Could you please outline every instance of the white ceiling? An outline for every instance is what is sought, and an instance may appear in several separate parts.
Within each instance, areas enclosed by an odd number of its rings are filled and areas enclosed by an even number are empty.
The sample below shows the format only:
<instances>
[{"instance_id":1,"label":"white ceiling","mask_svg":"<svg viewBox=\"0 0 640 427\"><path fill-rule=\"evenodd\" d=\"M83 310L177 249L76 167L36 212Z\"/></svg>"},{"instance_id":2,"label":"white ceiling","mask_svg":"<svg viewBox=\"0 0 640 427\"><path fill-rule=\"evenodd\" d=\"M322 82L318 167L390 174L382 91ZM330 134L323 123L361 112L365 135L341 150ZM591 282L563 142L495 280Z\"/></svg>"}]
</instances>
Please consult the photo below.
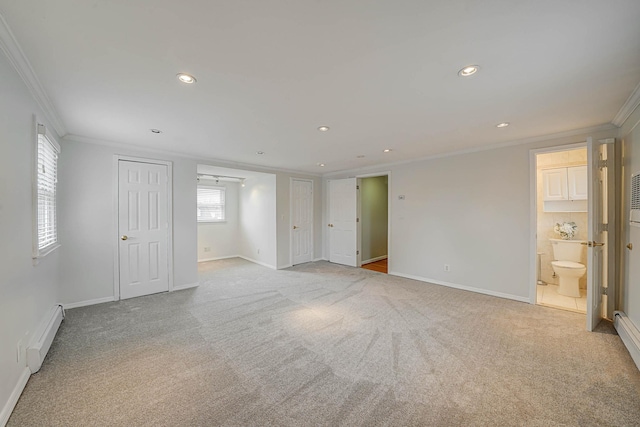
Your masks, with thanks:
<instances>
[{"instance_id":1,"label":"white ceiling","mask_svg":"<svg viewBox=\"0 0 640 427\"><path fill-rule=\"evenodd\" d=\"M0 10L26 55L69 134L210 158L319 173L423 157L610 123L640 82L640 1L636 0L340 0L217 0L0 0ZM467 64L480 64L480 72L469 78L458 77L457 71ZM175 77L178 72L192 73L199 81L193 85L180 84ZM512 122L509 128L497 129L494 125L503 121ZM332 127L328 133L316 131L321 124ZM160 136L150 133L150 127L162 129ZM387 147L394 149L389 155L381 152Z\"/></svg>"}]
</instances>

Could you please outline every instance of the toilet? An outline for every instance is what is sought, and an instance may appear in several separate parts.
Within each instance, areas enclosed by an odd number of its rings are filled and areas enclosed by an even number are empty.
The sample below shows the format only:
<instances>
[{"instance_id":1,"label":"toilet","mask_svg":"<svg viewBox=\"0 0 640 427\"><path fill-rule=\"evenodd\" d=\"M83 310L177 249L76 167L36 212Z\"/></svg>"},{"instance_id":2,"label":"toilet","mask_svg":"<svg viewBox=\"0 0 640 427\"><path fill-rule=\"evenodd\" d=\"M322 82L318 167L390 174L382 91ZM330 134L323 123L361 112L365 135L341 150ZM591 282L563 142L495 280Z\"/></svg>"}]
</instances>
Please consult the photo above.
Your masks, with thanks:
<instances>
[{"instance_id":1,"label":"toilet","mask_svg":"<svg viewBox=\"0 0 640 427\"><path fill-rule=\"evenodd\" d=\"M579 280L586 272L586 266L580 262L582 257L583 248L582 241L576 240L572 240L550 239L552 245L554 261L552 261L552 267L559 279L559 284L558 293L570 297L580 297Z\"/></svg>"}]
</instances>

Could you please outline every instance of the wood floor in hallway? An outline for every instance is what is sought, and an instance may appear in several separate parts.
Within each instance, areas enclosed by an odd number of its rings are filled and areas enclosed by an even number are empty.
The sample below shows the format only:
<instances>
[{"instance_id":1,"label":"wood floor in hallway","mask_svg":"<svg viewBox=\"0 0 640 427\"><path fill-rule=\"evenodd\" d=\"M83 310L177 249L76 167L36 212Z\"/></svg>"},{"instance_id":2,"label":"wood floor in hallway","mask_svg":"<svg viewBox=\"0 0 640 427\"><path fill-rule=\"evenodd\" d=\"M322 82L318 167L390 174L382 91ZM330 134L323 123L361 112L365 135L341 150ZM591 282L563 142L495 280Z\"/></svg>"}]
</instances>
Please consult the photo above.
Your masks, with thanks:
<instances>
[{"instance_id":1,"label":"wood floor in hallway","mask_svg":"<svg viewBox=\"0 0 640 427\"><path fill-rule=\"evenodd\" d=\"M385 258L385 259L366 264L362 265L361 267L365 269L382 273L387 274L388 272L388 259Z\"/></svg>"}]
</instances>

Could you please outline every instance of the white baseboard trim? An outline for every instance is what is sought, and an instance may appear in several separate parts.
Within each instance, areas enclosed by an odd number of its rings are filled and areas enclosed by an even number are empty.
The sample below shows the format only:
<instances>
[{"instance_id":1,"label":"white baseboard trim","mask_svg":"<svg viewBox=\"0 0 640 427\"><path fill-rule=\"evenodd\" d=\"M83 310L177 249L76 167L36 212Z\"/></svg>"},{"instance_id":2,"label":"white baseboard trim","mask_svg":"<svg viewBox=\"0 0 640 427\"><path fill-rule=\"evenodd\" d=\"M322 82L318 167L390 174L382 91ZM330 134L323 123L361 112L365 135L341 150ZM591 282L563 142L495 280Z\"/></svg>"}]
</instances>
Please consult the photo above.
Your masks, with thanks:
<instances>
[{"instance_id":1,"label":"white baseboard trim","mask_svg":"<svg viewBox=\"0 0 640 427\"><path fill-rule=\"evenodd\" d=\"M238 255L232 255L228 256L218 257L202 259L198 259L197 263L204 262L215 261L220 260L241 257Z\"/></svg>"},{"instance_id":2,"label":"white baseboard trim","mask_svg":"<svg viewBox=\"0 0 640 427\"><path fill-rule=\"evenodd\" d=\"M30 377L31 373L29 369L25 366L8 400L5 404L0 413L0 426L4 427L7 423L11 414L21 395Z\"/></svg>"},{"instance_id":3,"label":"white baseboard trim","mask_svg":"<svg viewBox=\"0 0 640 427\"><path fill-rule=\"evenodd\" d=\"M362 261L361 264L362 265L375 262L389 258L388 257L388 255L385 255L377 257Z\"/></svg>"},{"instance_id":4,"label":"white baseboard trim","mask_svg":"<svg viewBox=\"0 0 640 427\"><path fill-rule=\"evenodd\" d=\"M106 297L83 301L72 303L63 303L62 305L65 310L70 309L87 306L105 303L108 302L112 302L116 299L112 296L109 297Z\"/></svg>"},{"instance_id":5,"label":"white baseboard trim","mask_svg":"<svg viewBox=\"0 0 640 427\"><path fill-rule=\"evenodd\" d=\"M391 271L387 274L415 280L452 288L473 292L487 295L521 302L530 303L529 296L525 297L484 289L471 287L443 281L405 274L393 271Z\"/></svg>"},{"instance_id":6,"label":"white baseboard trim","mask_svg":"<svg viewBox=\"0 0 640 427\"><path fill-rule=\"evenodd\" d=\"M285 269L292 267L293 267L293 264L286 264L288 265L280 266L279 265L278 270Z\"/></svg>"},{"instance_id":7,"label":"white baseboard trim","mask_svg":"<svg viewBox=\"0 0 640 427\"><path fill-rule=\"evenodd\" d=\"M173 291L178 291L193 288L198 287L200 283L198 282L194 282L196 283L187 284L173 287Z\"/></svg>"},{"instance_id":8,"label":"white baseboard trim","mask_svg":"<svg viewBox=\"0 0 640 427\"><path fill-rule=\"evenodd\" d=\"M269 268L275 270L277 270L278 269L274 266L251 258L240 255L238 257L250 262Z\"/></svg>"},{"instance_id":9,"label":"white baseboard trim","mask_svg":"<svg viewBox=\"0 0 640 427\"><path fill-rule=\"evenodd\" d=\"M312 260L312 262L323 261L328 261L328 259L321 257L320 258L316 258Z\"/></svg>"},{"instance_id":10,"label":"white baseboard trim","mask_svg":"<svg viewBox=\"0 0 640 427\"><path fill-rule=\"evenodd\" d=\"M633 323L624 312L618 311L614 311L614 326L623 342L627 348L638 369L640 369L640 331Z\"/></svg>"}]
</instances>

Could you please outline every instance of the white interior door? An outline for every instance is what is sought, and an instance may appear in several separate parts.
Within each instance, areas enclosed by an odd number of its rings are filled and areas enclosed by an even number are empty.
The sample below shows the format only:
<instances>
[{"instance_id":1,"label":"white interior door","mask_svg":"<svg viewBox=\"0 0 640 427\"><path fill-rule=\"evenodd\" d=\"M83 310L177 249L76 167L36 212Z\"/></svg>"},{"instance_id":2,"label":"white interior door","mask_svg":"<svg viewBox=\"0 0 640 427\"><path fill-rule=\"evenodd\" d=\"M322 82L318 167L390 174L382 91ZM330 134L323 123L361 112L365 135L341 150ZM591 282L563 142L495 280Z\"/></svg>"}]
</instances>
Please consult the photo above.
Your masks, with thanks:
<instances>
[{"instance_id":1,"label":"white interior door","mask_svg":"<svg viewBox=\"0 0 640 427\"><path fill-rule=\"evenodd\" d=\"M168 167L164 165L120 160L118 164L119 175L118 196L119 266L120 298L123 299L167 291L169 286L168 273Z\"/></svg>"},{"instance_id":2,"label":"white interior door","mask_svg":"<svg viewBox=\"0 0 640 427\"><path fill-rule=\"evenodd\" d=\"M614 255L613 239L615 233L606 231L614 225L609 223L614 217L612 210L613 203L611 199L614 195L613 189L614 182L612 162L613 139L597 141L588 138L589 174L588 218L587 267L587 331L594 330L602 318L607 316L609 302L613 303L614 282L610 278L612 272L609 267L611 261L610 257ZM605 292L608 296L602 297Z\"/></svg>"},{"instance_id":3,"label":"white interior door","mask_svg":"<svg viewBox=\"0 0 640 427\"><path fill-rule=\"evenodd\" d=\"M313 257L313 181L293 179L292 184L292 264L294 265L312 261Z\"/></svg>"},{"instance_id":4,"label":"white interior door","mask_svg":"<svg viewBox=\"0 0 640 427\"><path fill-rule=\"evenodd\" d=\"M357 266L357 234L356 230L357 206L357 199L356 178L329 180L329 232L330 262L352 266Z\"/></svg>"}]
</instances>

